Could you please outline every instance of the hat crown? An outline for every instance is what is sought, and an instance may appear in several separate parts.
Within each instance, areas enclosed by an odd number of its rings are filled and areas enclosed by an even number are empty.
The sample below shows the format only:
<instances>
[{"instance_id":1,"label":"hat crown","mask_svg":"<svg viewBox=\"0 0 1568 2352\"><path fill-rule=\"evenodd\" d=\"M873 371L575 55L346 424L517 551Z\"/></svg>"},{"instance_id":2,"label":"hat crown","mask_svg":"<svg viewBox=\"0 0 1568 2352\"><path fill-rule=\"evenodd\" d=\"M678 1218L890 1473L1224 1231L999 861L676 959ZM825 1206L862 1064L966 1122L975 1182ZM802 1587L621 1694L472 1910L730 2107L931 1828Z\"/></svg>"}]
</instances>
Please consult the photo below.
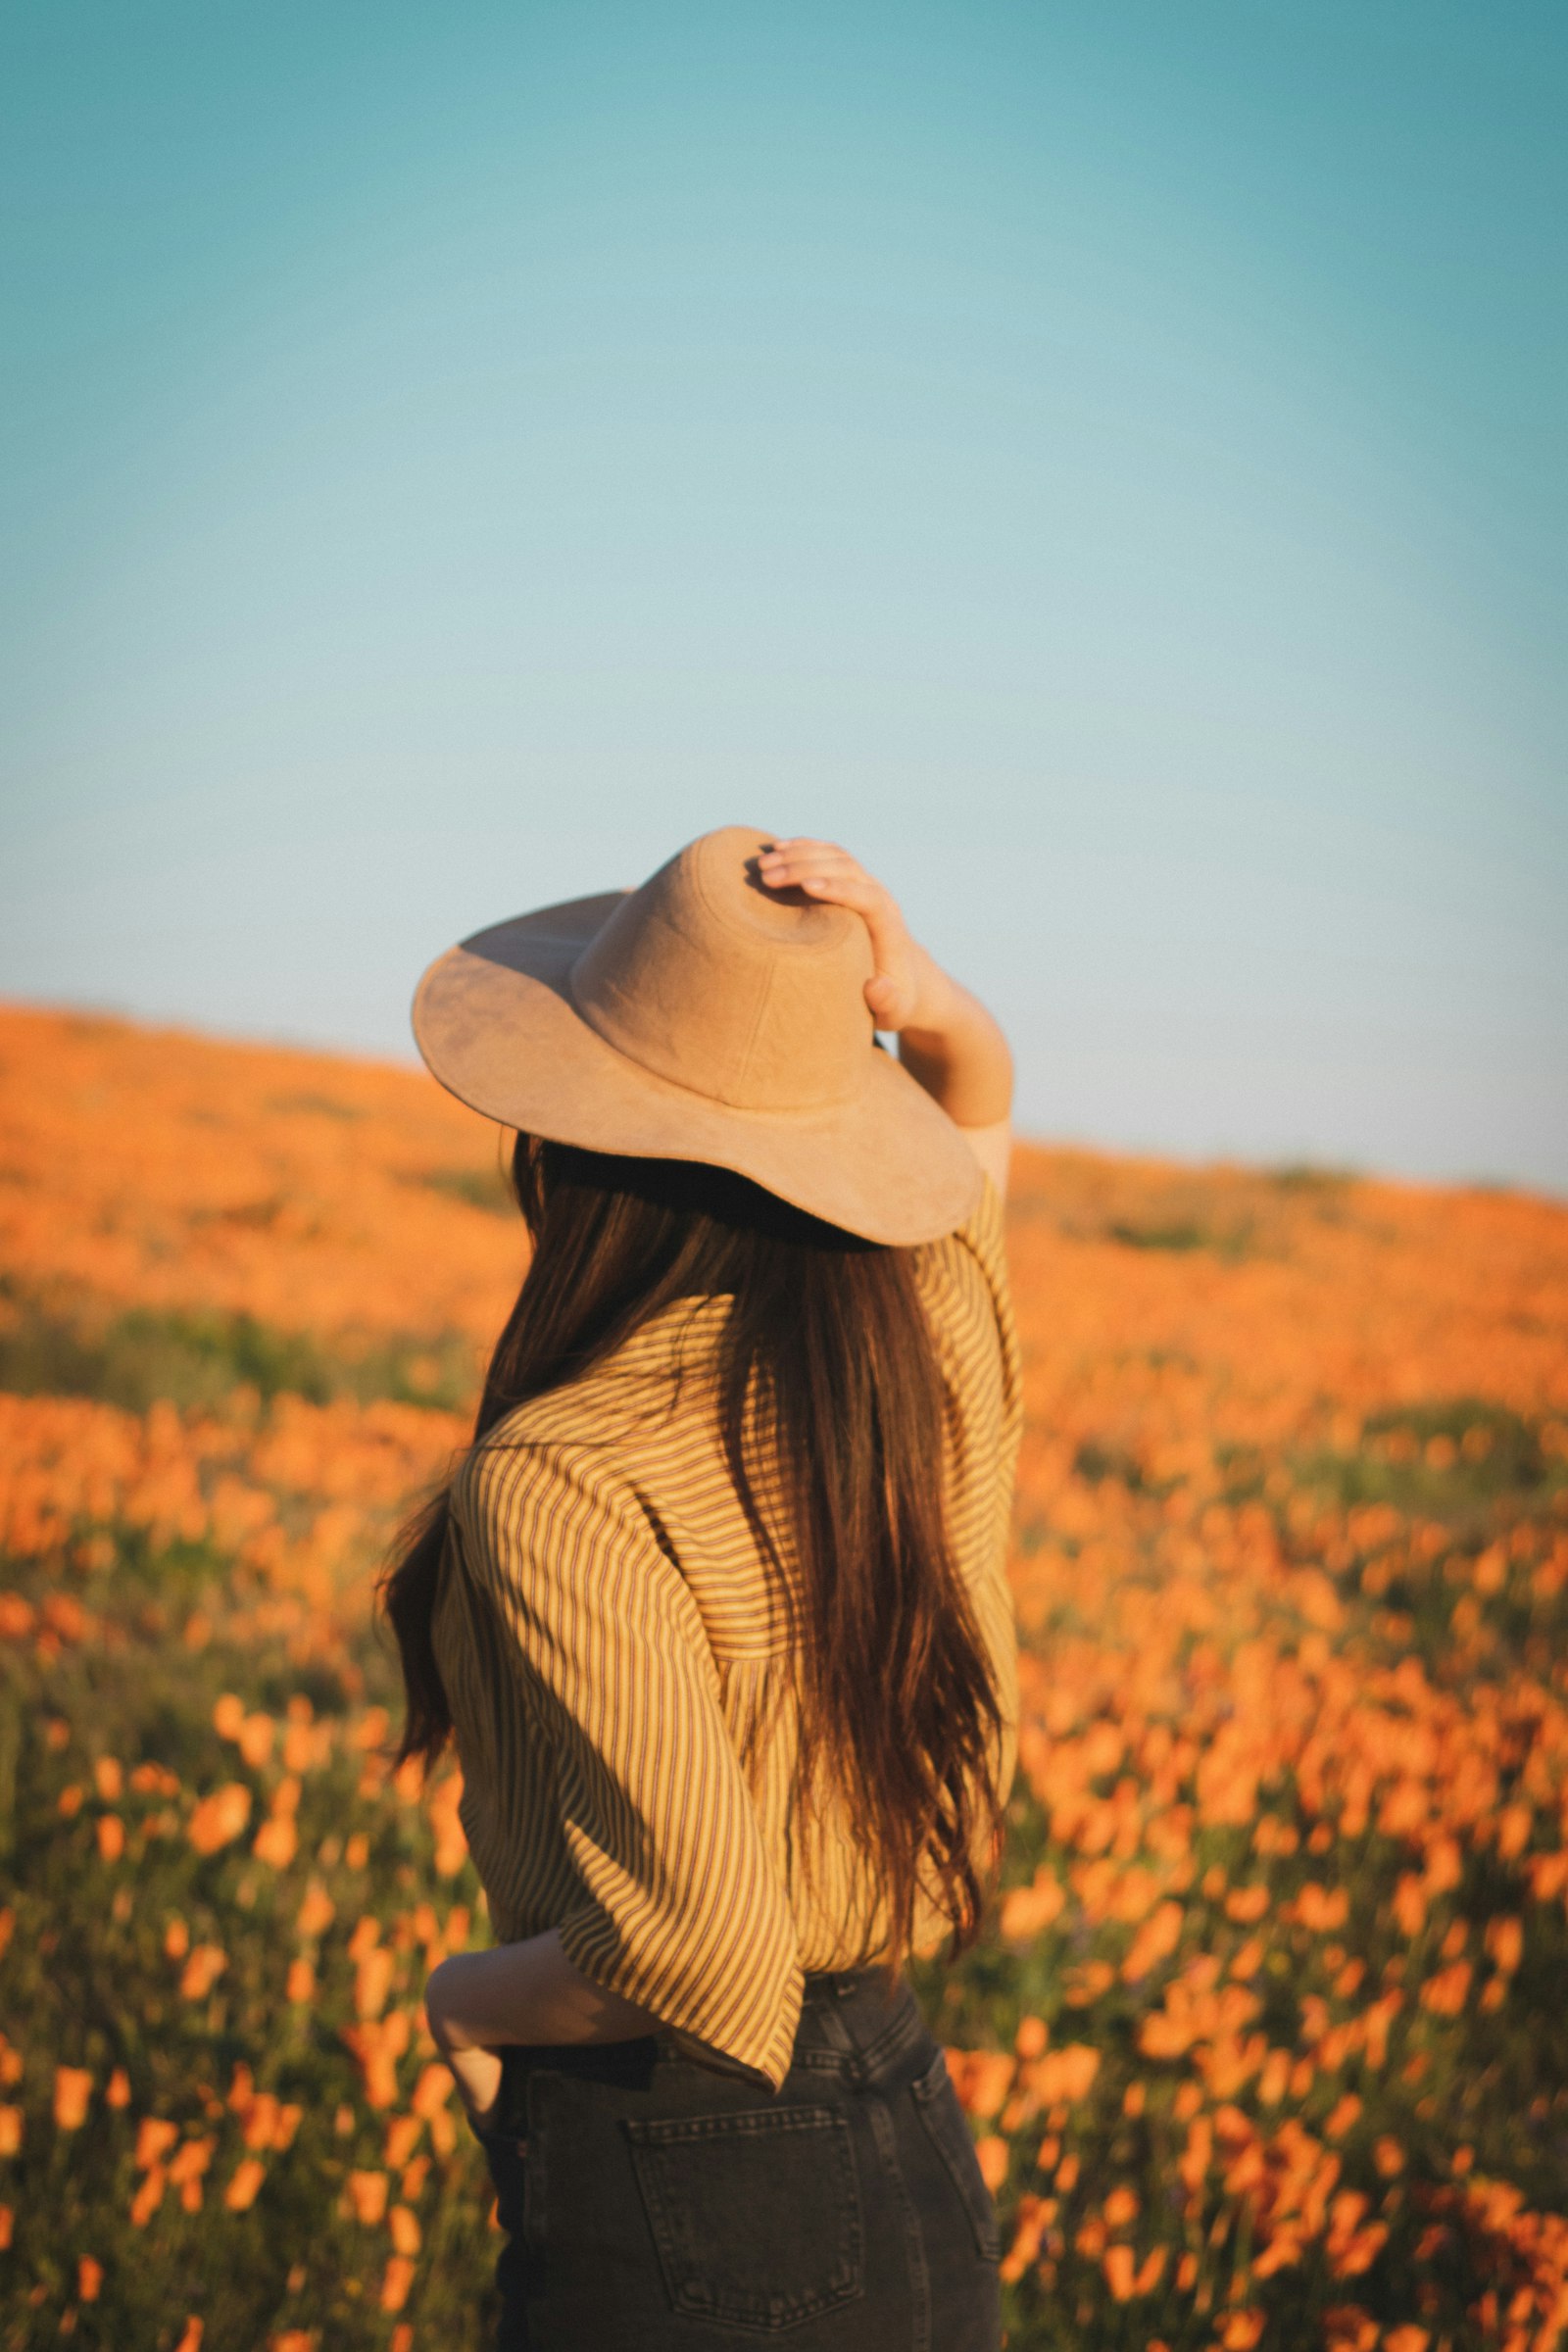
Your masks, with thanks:
<instances>
[{"instance_id":1,"label":"hat crown","mask_svg":"<svg viewBox=\"0 0 1568 2352\"><path fill-rule=\"evenodd\" d=\"M756 828L728 825L694 839L619 902L570 966L568 989L578 1013L613 1050L663 1079L735 1109L799 1113L846 1104L862 1089L875 1027L862 988L875 969L867 927L854 910L772 891L761 881L757 857L775 837Z\"/></svg>"}]
</instances>

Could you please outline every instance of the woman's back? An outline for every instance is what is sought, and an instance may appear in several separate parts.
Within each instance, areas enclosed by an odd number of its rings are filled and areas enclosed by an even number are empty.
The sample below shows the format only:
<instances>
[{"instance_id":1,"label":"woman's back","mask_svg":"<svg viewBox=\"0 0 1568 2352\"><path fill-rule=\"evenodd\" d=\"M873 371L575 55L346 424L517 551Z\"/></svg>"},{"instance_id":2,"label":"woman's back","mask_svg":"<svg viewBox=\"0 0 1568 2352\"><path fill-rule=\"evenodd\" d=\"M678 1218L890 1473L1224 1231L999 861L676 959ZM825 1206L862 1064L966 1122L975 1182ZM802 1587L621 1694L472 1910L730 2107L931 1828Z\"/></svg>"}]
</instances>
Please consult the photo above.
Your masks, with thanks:
<instances>
[{"instance_id":1,"label":"woman's back","mask_svg":"<svg viewBox=\"0 0 1568 2352\"><path fill-rule=\"evenodd\" d=\"M501 1941L559 1928L567 1953L584 1973L776 2084L788 2069L804 1973L862 1966L883 1956L888 1932L874 1866L840 1791L819 1772L814 1812L797 1788L797 1717L791 1699L787 1517L764 1476L756 1496L780 1540L774 1560L758 1541L717 1438L717 1352L730 1300L710 1295L664 1305L591 1371L514 1409L472 1450L453 1489L453 1535L432 1635L466 1774L462 1820ZM1014 1767L1016 1645L1004 1563L1020 1421L1019 1369L998 1194L987 1180L979 1207L959 1231L909 1251L946 1392L947 1520L950 1545L987 1653L1004 1726L996 1781L1004 1795ZM910 1948L931 1951L951 1921L924 1895L916 1902Z\"/></svg>"}]
</instances>

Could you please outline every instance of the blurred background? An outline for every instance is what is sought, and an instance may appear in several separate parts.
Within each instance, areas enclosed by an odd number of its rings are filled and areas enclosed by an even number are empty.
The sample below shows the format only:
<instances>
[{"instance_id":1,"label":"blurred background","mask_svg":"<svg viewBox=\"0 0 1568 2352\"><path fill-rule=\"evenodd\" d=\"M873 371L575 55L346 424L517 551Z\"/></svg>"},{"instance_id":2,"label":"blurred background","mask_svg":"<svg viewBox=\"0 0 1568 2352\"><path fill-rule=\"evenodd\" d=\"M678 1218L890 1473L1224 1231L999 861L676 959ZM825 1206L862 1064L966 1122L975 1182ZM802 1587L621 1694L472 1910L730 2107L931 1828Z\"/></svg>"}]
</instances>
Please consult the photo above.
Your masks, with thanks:
<instances>
[{"instance_id":1,"label":"blurred background","mask_svg":"<svg viewBox=\"0 0 1568 2352\"><path fill-rule=\"evenodd\" d=\"M916 932L1000 1010L1016 1042L1024 1132L1114 1146L1568 1188L1563 415L1568 19L1542 0L1493 10L1422 0L1003 5L388 5L75 4L10 11L3 39L0 660L0 993L408 1058L407 1002L421 964L462 933L531 904L637 880L697 831L737 820L840 838L900 893Z\"/></svg>"}]
</instances>

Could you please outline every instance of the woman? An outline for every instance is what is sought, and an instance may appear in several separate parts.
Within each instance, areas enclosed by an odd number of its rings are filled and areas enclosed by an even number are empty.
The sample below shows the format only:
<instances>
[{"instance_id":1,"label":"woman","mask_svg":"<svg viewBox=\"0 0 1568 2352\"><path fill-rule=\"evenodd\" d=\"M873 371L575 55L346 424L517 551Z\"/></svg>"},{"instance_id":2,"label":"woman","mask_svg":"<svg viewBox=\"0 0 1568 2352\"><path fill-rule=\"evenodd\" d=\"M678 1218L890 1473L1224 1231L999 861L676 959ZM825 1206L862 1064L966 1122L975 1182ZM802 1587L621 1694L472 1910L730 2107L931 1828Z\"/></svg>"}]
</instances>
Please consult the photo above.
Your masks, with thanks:
<instances>
[{"instance_id":1,"label":"woman","mask_svg":"<svg viewBox=\"0 0 1568 2352\"><path fill-rule=\"evenodd\" d=\"M534 1249L489 1369L471 1447L447 1492L412 1526L383 1589L409 1693L400 1760L457 1743L466 1781L461 1814L498 1941L432 1972L425 2012L490 2162L503 2229L501 2352L688 2352L778 2332L804 2352L994 2352L1000 2332L997 2221L943 2058L901 1973L906 1956L975 1937L1015 1754L1015 1639L1004 1566L1021 1405L1001 1219L1010 1137L1011 1056L993 1018L911 940L890 896L837 846L728 826L689 844L638 890L549 907L476 935L430 967L415 1002L420 1052L450 1091L516 1133L513 1178Z\"/></svg>"}]
</instances>

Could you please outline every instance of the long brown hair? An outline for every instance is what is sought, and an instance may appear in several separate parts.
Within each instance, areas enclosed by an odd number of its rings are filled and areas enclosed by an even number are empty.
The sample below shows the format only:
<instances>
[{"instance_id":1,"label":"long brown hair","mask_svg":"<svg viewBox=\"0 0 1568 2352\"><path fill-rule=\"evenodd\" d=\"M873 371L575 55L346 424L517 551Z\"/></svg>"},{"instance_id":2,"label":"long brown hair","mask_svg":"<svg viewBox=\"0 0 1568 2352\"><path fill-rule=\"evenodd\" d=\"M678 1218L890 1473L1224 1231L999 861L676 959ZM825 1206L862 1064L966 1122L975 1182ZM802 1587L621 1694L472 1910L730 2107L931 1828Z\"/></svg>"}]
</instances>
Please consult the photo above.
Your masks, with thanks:
<instances>
[{"instance_id":1,"label":"long brown hair","mask_svg":"<svg viewBox=\"0 0 1568 2352\"><path fill-rule=\"evenodd\" d=\"M735 1173L702 1163L606 1154L519 1133L512 1156L512 1184L533 1245L529 1268L491 1359L475 1420L476 1443L521 1402L588 1373L652 1314L685 1297L729 1295L717 1363L718 1428L733 1483L776 1580L790 1634L802 1788L809 1803L817 1765L825 1765L888 1908L890 1981L907 1953L917 1892L923 1888L953 1928L952 1957L977 1937L986 1889L974 1860L977 1842L995 1857L1002 1818L994 1777L1002 1718L985 1647L949 1540L943 1477L947 1401L908 1250L870 1243L799 1210ZM408 1708L395 1762L437 1759L454 1729L430 1636L451 1510L446 1488L407 1524L376 1590L399 1645ZM781 1503L792 1575L768 1516Z\"/></svg>"}]
</instances>

